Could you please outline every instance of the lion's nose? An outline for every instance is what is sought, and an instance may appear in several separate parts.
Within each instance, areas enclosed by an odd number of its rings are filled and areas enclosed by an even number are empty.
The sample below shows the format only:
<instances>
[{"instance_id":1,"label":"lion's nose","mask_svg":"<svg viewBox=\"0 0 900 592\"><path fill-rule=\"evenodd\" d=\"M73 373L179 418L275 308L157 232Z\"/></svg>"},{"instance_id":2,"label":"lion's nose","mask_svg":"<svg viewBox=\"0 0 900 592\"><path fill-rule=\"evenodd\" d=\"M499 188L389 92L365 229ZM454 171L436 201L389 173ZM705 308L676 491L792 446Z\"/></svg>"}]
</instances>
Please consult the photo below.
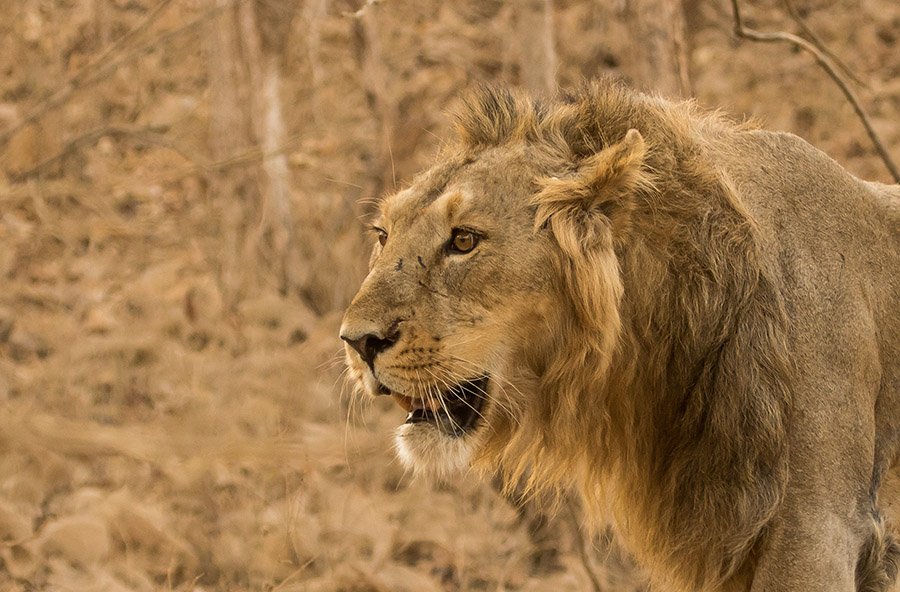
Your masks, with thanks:
<instances>
[{"instance_id":1,"label":"lion's nose","mask_svg":"<svg viewBox=\"0 0 900 592\"><path fill-rule=\"evenodd\" d=\"M393 326L385 337L381 337L373 333L366 334L360 337L345 334L341 333L341 338L345 341L355 350L356 350L369 367L374 371L374 361L377 355L391 347L397 340L399 333Z\"/></svg>"}]
</instances>

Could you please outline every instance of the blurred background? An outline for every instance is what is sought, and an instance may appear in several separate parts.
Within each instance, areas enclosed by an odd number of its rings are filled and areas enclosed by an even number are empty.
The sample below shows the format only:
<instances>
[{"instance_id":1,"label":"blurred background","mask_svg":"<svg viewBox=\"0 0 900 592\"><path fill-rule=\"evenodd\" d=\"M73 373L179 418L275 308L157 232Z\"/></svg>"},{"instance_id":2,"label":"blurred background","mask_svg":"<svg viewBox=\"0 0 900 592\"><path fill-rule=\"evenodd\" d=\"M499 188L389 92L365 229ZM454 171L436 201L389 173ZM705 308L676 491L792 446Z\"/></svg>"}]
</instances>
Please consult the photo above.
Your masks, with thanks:
<instances>
[{"instance_id":1,"label":"blurred background","mask_svg":"<svg viewBox=\"0 0 900 592\"><path fill-rule=\"evenodd\" d=\"M281 591L638 590L641 578L608 540L588 540L580 531L575 507L552 517L518 509L473 475L440 485L416 482L400 468L391 451L391 433L403 414L388 401L355 406L343 389L339 317L364 275L369 245L362 229L374 199L399 187L431 159L450 129L445 113L475 81L497 82L544 93L596 76L616 75L640 87L761 119L766 127L799 133L860 177L889 182L892 178L846 98L810 55L787 43L759 43L735 37L730 2L718 0L0 0L0 591L277 590ZM762 0L744 3L746 25L759 30L794 32L828 49L894 160L900 156L900 4L894 0Z\"/></svg>"}]
</instances>

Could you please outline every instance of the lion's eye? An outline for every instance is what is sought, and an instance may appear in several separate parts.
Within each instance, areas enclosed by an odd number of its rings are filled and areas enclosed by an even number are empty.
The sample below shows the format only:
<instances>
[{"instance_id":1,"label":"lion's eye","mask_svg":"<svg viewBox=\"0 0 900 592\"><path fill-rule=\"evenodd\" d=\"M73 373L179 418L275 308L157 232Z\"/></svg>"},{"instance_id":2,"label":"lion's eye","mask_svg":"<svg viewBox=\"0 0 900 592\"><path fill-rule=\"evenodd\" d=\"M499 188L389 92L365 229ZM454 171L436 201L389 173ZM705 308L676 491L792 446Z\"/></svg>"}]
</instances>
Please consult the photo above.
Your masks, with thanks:
<instances>
[{"instance_id":1,"label":"lion's eye","mask_svg":"<svg viewBox=\"0 0 900 592\"><path fill-rule=\"evenodd\" d=\"M449 246L450 251L456 253L467 253L473 250L478 243L480 237L476 234L470 231L462 229L454 229L451 238Z\"/></svg>"},{"instance_id":2,"label":"lion's eye","mask_svg":"<svg viewBox=\"0 0 900 592\"><path fill-rule=\"evenodd\" d=\"M387 232L384 230L379 228L375 228L375 233L376 231L378 239L380 246L384 246L387 240L388 236Z\"/></svg>"}]
</instances>

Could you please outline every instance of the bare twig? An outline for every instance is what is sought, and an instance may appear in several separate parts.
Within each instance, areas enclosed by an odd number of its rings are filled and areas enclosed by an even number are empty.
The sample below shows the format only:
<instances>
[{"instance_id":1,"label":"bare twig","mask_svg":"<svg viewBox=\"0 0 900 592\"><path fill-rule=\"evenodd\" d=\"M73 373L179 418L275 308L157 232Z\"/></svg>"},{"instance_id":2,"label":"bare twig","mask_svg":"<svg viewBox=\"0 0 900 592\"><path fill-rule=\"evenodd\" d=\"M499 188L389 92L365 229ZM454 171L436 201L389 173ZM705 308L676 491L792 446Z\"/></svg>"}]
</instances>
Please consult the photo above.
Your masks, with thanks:
<instances>
[{"instance_id":1,"label":"bare twig","mask_svg":"<svg viewBox=\"0 0 900 592\"><path fill-rule=\"evenodd\" d=\"M302 139L299 134L288 138L276 148L268 151L263 150L257 146L252 147L239 153L223 159L210 163L203 168L206 172L219 171L225 171L230 169L257 163L261 162L268 158L286 153L296 144Z\"/></svg>"},{"instance_id":2,"label":"bare twig","mask_svg":"<svg viewBox=\"0 0 900 592\"><path fill-rule=\"evenodd\" d=\"M75 83L83 77L89 72L99 66L133 39L137 37L149 28L159 17L173 0L161 0L136 26L124 34L111 44L97 57L76 72L69 80L70 83Z\"/></svg>"},{"instance_id":3,"label":"bare twig","mask_svg":"<svg viewBox=\"0 0 900 592\"><path fill-rule=\"evenodd\" d=\"M162 133L165 129L150 127L136 127L117 125L105 125L87 132L68 141L60 151L38 163L29 169L9 176L11 181L20 182L37 176L43 171L66 157L106 136L131 140L143 145L153 145L172 150L193 165L177 174L176 179L199 173L206 175L216 172L222 172L235 168L259 163L271 157L285 154L298 144L301 139L300 135L291 136L271 150L265 151L256 145L219 160L212 161L204 155L194 151L184 145L174 141Z\"/></svg>"},{"instance_id":4,"label":"bare twig","mask_svg":"<svg viewBox=\"0 0 900 592\"><path fill-rule=\"evenodd\" d=\"M857 76L842 59L829 49L822 40L806 23L794 5L792 0L783 0L783 3L788 13L806 37L833 61L836 66L857 85L864 87L869 86Z\"/></svg>"},{"instance_id":5,"label":"bare twig","mask_svg":"<svg viewBox=\"0 0 900 592\"><path fill-rule=\"evenodd\" d=\"M880 138L874 129L868 116L855 93L847 83L828 56L815 45L805 39L786 32L762 32L746 28L743 23L738 0L731 0L734 20L734 32L738 37L763 42L787 42L811 54L817 62L836 83L852 106L865 128L879 155L892 176L895 182L900 183L900 172L890 156Z\"/></svg>"},{"instance_id":6,"label":"bare twig","mask_svg":"<svg viewBox=\"0 0 900 592\"><path fill-rule=\"evenodd\" d=\"M149 40L145 43L137 46L127 53L122 53L111 59L90 76L85 78L78 87L79 89L102 80L116 70L120 65L151 51L159 49L161 45L165 44L182 35L190 32L241 0L230 0L224 4L213 7L205 11L183 25L162 32L157 36Z\"/></svg>"},{"instance_id":7,"label":"bare twig","mask_svg":"<svg viewBox=\"0 0 900 592\"><path fill-rule=\"evenodd\" d=\"M145 144L158 145L173 150L200 167L207 168L206 159L174 143L162 134L160 128L137 128L125 126L106 125L87 132L72 139L58 152L24 171L10 175L10 179L15 182L20 182L36 176L47 168L59 162L69 155L84 147L92 144L104 136L134 138Z\"/></svg>"},{"instance_id":8,"label":"bare twig","mask_svg":"<svg viewBox=\"0 0 900 592\"><path fill-rule=\"evenodd\" d=\"M120 65L134 58L157 48L162 44L194 28L220 12L226 7L218 6L207 11L182 26L164 32L158 36L126 53L119 53L127 42L149 27L171 0L163 0L144 20L118 40L100 56L74 74L64 83L35 105L16 122L0 134L0 148L4 147L15 133L37 120L48 112L64 104L75 92L98 82L115 72Z\"/></svg>"},{"instance_id":9,"label":"bare twig","mask_svg":"<svg viewBox=\"0 0 900 592\"><path fill-rule=\"evenodd\" d=\"M79 87L89 74L101 67L116 52L152 25L164 11L172 0L161 0L140 23L120 37L97 57L85 65L67 79L65 83L53 91L42 101L35 106L19 121L0 135L0 146L4 146L12 135L50 110L61 104Z\"/></svg>"},{"instance_id":10,"label":"bare twig","mask_svg":"<svg viewBox=\"0 0 900 592\"><path fill-rule=\"evenodd\" d=\"M192 175L202 175L208 178L214 174L220 174L236 168L255 165L269 158L289 152L297 144L301 141L302 137L298 134L290 137L275 149L270 151L265 151L255 145L219 160L211 161L204 164L202 160L192 160L193 164L189 166L153 177L154 182L159 183L163 182L168 183L178 181Z\"/></svg>"}]
</instances>

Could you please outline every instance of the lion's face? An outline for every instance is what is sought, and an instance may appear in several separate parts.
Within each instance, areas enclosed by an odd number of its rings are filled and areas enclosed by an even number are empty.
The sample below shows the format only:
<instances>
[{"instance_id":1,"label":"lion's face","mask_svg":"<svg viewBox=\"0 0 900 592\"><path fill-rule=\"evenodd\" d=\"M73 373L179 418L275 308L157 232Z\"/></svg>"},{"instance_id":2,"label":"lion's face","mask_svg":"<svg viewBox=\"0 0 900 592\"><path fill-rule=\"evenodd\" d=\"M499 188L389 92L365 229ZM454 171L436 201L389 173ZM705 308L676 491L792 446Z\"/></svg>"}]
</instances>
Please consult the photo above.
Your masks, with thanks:
<instances>
[{"instance_id":1,"label":"lion's face","mask_svg":"<svg viewBox=\"0 0 900 592\"><path fill-rule=\"evenodd\" d=\"M497 466L489 454L502 454L508 443L525 433L525 447L553 438L551 420L563 421L578 408L582 387L545 388L545 380L560 382L577 375L592 384L604 376L620 327L618 305L622 290L614 244L627 223L629 195L648 184L641 168L646 149L637 130L628 130L623 139L585 158L529 140L524 126L511 126L506 143L462 151L421 176L411 187L386 199L373 226L378 239L372 255L370 272L346 313L341 330L351 374L359 390L374 396L389 395L409 414L396 435L401 459L417 471L440 475L466 468L477 458ZM495 113L505 106L496 105L485 112ZM590 367L571 371L572 364Z\"/></svg>"},{"instance_id":2,"label":"lion's face","mask_svg":"<svg viewBox=\"0 0 900 592\"><path fill-rule=\"evenodd\" d=\"M402 459L411 468L433 474L444 474L467 467L490 432L515 415L533 389L530 382L535 373L527 361L540 359L539 351L544 345L543 320L550 310L552 274L547 255L549 240L544 231L534 229L535 208L529 204L537 173L524 146L518 150L495 150L480 154L477 159L437 167L408 188L386 199L373 226L377 238L370 264L370 272L344 316L341 332L350 369L359 389L370 395L390 395L409 414L397 433L397 445Z\"/></svg>"}]
</instances>

